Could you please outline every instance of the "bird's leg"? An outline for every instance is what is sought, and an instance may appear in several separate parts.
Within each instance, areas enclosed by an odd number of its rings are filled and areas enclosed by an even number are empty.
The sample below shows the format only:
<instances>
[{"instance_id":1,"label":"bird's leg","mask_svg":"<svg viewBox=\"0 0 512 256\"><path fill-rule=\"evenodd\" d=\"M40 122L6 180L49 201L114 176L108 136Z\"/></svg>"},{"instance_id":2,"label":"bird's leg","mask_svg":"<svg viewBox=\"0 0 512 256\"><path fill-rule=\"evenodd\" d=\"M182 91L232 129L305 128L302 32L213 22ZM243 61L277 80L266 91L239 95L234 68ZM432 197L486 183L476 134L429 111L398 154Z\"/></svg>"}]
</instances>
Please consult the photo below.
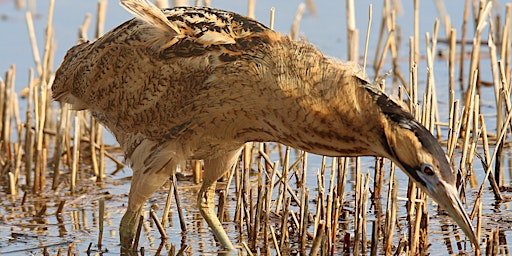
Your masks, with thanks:
<instances>
[{"instance_id":1,"label":"bird's leg","mask_svg":"<svg viewBox=\"0 0 512 256\"><path fill-rule=\"evenodd\" d=\"M168 180L169 175L166 171L142 173L142 170L134 170L128 201L128 206L126 212L122 218L120 224L119 233L120 231L120 242L123 247L131 249L136 230L138 225L139 217L142 211L142 207L147 199Z\"/></svg>"},{"instance_id":2,"label":"bird's leg","mask_svg":"<svg viewBox=\"0 0 512 256\"><path fill-rule=\"evenodd\" d=\"M217 216L214 210L214 202L216 182L220 177L230 169L235 162L239 154L240 150L235 150L225 155L225 156L212 159L204 159L204 166L203 183L198 195L198 205L200 212L205 220L220 243L226 250L231 251L235 249Z\"/></svg>"},{"instance_id":3,"label":"bird's leg","mask_svg":"<svg viewBox=\"0 0 512 256\"><path fill-rule=\"evenodd\" d=\"M164 146L156 148L153 146L157 143L148 140L144 140L133 153L130 159L132 163L133 175L128 200L128 206L126 212L121 220L119 229L120 235L120 241L123 248L128 249L137 249L132 247L133 241L138 224L140 214L141 214L143 205L148 198L167 181L170 175L178 166L174 163L169 155L159 154Z\"/></svg>"},{"instance_id":4,"label":"bird's leg","mask_svg":"<svg viewBox=\"0 0 512 256\"><path fill-rule=\"evenodd\" d=\"M199 209L203 217L206 221L220 243L225 249L230 251L235 249L229 238L227 234L223 228L214 210L214 200L215 194L216 182L203 183L199 193L198 198Z\"/></svg>"}]
</instances>

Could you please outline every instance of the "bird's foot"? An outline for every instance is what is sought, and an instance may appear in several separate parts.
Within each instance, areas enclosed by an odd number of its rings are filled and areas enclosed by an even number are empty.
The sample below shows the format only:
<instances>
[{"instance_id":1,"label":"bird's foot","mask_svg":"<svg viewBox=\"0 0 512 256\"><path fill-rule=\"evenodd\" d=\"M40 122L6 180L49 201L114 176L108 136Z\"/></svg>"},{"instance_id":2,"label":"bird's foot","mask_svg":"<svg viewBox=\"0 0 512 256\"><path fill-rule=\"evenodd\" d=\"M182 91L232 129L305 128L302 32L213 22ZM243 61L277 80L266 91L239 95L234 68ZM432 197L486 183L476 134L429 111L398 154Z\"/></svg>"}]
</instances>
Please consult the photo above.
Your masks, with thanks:
<instances>
[{"instance_id":1,"label":"bird's foot","mask_svg":"<svg viewBox=\"0 0 512 256\"><path fill-rule=\"evenodd\" d=\"M120 231L120 240L122 248L125 249L131 250L133 246L133 240L134 240L140 214L140 211L133 211L127 210L123 217L122 218L120 224L119 233Z\"/></svg>"}]
</instances>

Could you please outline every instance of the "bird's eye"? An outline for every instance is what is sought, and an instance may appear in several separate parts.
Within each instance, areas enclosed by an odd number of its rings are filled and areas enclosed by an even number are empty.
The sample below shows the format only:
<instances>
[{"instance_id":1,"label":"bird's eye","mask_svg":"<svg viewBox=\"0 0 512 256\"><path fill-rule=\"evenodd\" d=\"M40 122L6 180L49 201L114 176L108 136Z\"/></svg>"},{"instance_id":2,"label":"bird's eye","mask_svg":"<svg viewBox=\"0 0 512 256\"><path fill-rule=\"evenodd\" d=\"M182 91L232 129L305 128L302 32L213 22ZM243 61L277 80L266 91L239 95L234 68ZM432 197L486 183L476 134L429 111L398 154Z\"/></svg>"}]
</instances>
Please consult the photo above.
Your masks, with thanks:
<instances>
[{"instance_id":1,"label":"bird's eye","mask_svg":"<svg viewBox=\"0 0 512 256\"><path fill-rule=\"evenodd\" d=\"M426 174L430 176L435 174L433 173L435 173L432 166L427 164L423 164L421 167L421 171Z\"/></svg>"}]
</instances>

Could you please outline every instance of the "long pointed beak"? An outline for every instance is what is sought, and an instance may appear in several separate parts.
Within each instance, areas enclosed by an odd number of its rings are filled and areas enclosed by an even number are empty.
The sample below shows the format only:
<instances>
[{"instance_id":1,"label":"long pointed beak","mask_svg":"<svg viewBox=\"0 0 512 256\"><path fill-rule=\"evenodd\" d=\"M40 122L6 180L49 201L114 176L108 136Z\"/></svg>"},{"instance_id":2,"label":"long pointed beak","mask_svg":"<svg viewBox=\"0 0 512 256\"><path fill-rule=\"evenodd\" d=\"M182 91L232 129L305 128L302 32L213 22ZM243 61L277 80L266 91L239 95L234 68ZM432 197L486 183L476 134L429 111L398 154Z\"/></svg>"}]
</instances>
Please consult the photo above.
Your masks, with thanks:
<instances>
[{"instance_id":1,"label":"long pointed beak","mask_svg":"<svg viewBox=\"0 0 512 256\"><path fill-rule=\"evenodd\" d=\"M427 183L427 188L428 192L435 201L440 204L442 208L448 212L449 216L451 216L466 235L474 246L479 249L479 242L475 234L471 221L464 208L458 196L457 190L455 186L442 181L438 181L435 186Z\"/></svg>"}]
</instances>

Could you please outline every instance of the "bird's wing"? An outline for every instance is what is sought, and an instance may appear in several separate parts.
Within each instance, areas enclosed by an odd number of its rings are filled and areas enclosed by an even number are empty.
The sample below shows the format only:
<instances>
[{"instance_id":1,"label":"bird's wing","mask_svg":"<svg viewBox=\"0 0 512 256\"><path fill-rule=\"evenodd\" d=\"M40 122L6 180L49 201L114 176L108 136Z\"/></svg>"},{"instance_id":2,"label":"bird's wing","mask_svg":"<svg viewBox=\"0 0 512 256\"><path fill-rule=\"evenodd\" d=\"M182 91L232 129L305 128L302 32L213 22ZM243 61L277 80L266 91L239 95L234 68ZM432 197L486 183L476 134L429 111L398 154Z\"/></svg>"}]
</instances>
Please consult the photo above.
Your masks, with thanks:
<instances>
[{"instance_id":1,"label":"bird's wing","mask_svg":"<svg viewBox=\"0 0 512 256\"><path fill-rule=\"evenodd\" d=\"M230 12L212 8L180 7L161 10L147 0L121 0L121 5L134 15L138 21L143 21L136 26L143 40L160 53L164 52L162 56L167 58L196 56L217 50L222 51L226 50L231 54L236 54L251 48L281 37L262 24L250 18Z\"/></svg>"},{"instance_id":2,"label":"bird's wing","mask_svg":"<svg viewBox=\"0 0 512 256\"><path fill-rule=\"evenodd\" d=\"M150 2L146 0L120 0L121 7L122 6L136 17L150 24L154 25L155 28L161 32L168 33L172 36L180 35L180 32L176 25L170 22L169 21L160 9Z\"/></svg>"}]
</instances>

